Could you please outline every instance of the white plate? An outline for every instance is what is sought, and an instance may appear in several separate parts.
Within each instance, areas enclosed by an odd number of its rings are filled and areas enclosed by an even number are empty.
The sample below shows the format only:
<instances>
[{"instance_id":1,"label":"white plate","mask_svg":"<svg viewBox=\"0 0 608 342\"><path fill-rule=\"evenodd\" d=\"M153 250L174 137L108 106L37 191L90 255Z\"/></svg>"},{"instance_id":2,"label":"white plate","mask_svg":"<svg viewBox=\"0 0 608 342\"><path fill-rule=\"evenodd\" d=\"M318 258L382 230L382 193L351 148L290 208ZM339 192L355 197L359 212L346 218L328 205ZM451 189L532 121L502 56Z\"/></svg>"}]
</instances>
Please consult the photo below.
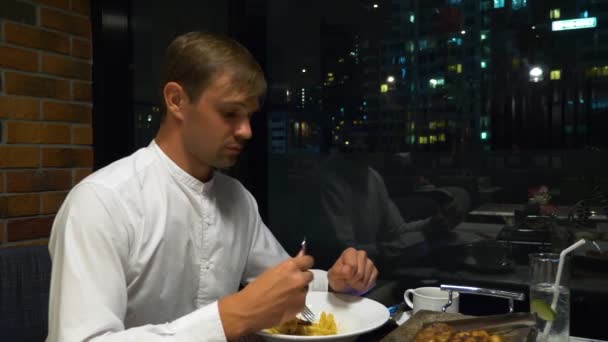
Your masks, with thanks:
<instances>
[{"instance_id":1,"label":"white plate","mask_svg":"<svg viewBox=\"0 0 608 342\"><path fill-rule=\"evenodd\" d=\"M309 292L306 299L306 303L318 318L322 311L333 314L338 328L338 334L327 336L300 336L277 334L271 334L264 332L258 332L257 334L267 341L353 341L360 335L373 330L383 325L389 319L389 311L385 306L373 300L365 298L327 292Z\"/></svg>"}]
</instances>

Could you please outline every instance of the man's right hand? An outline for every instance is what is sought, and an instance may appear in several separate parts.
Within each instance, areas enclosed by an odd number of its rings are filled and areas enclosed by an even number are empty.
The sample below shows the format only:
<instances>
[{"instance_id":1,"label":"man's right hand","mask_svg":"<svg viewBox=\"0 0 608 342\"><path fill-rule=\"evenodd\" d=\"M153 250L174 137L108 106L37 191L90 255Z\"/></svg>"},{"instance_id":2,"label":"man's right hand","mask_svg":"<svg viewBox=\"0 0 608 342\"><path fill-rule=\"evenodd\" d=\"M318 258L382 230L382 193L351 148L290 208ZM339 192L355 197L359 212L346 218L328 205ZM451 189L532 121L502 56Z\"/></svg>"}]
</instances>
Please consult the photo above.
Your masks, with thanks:
<instances>
[{"instance_id":1,"label":"man's right hand","mask_svg":"<svg viewBox=\"0 0 608 342\"><path fill-rule=\"evenodd\" d=\"M313 258L309 256L298 256L286 260L280 264L264 272L238 293L223 298L218 302L220 316L227 339L232 340L259 330L275 326L291 319L303 309L308 288L308 284L312 281L313 275L309 270L313 264Z\"/></svg>"}]
</instances>

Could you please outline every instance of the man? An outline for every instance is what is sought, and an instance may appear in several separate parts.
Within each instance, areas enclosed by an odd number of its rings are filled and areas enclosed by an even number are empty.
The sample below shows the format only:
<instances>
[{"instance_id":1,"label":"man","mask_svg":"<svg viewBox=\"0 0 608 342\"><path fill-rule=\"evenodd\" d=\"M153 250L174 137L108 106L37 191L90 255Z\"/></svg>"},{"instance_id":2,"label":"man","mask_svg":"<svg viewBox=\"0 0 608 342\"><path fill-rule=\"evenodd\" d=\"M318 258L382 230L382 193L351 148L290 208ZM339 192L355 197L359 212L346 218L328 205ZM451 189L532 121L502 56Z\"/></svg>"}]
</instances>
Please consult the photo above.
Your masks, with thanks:
<instances>
[{"instance_id":1,"label":"man","mask_svg":"<svg viewBox=\"0 0 608 342\"><path fill-rule=\"evenodd\" d=\"M165 112L158 134L150 145L86 178L71 191L56 217L49 247L53 260L48 341L217 341L232 340L284 322L302 310L307 289L343 292L369 289L376 280L377 270L364 252L347 248L329 271L310 270L314 260L305 254L290 258L260 219L255 201L239 182L216 171L233 165L251 135L250 116L259 109L260 99L267 89L261 68L245 48L231 39L211 34L192 32L176 38L168 48L163 73L162 93Z\"/></svg>"},{"instance_id":2,"label":"man","mask_svg":"<svg viewBox=\"0 0 608 342\"><path fill-rule=\"evenodd\" d=\"M461 220L455 197L444 189L434 189L434 192L417 192L409 198L395 199L390 197L383 178L380 173L369 165L369 156L364 152L344 149L339 153L332 153L320 163L314 178L319 180L317 202L319 203L318 214L312 216L320 218L319 224L309 224L308 236L318 264L328 267L332 265L339 252L335 247L350 246L366 252L383 274L391 274L399 271L398 266L418 263L436 249L440 249L445 244L461 243L460 234L452 231ZM402 212L413 211L424 213L414 220L405 220ZM431 195L439 200L433 201Z\"/></svg>"}]
</instances>

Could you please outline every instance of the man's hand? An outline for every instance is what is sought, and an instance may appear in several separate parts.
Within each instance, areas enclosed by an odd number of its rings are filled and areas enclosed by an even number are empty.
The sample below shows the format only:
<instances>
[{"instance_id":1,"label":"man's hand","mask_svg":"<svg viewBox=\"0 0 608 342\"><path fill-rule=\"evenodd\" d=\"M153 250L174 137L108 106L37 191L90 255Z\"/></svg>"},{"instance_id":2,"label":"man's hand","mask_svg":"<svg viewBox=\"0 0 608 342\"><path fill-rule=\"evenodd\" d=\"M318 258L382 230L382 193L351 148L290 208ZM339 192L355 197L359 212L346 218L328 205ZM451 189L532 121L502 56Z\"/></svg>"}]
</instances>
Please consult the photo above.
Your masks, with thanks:
<instances>
[{"instance_id":1,"label":"man's hand","mask_svg":"<svg viewBox=\"0 0 608 342\"><path fill-rule=\"evenodd\" d=\"M378 271L373 262L367 256L366 252L352 248L347 248L341 255L332 267L328 272L328 277L330 289L336 292L347 292L352 290L361 291L367 290L372 287L375 283L378 275Z\"/></svg>"},{"instance_id":2,"label":"man's hand","mask_svg":"<svg viewBox=\"0 0 608 342\"><path fill-rule=\"evenodd\" d=\"M309 283L313 280L313 275L309 270L313 264L313 258L309 256L299 256L289 259L263 273L239 292L221 299L218 304L220 316L227 339L232 340L265 328L269 328L278 325L291 319L303 309Z\"/></svg>"}]
</instances>

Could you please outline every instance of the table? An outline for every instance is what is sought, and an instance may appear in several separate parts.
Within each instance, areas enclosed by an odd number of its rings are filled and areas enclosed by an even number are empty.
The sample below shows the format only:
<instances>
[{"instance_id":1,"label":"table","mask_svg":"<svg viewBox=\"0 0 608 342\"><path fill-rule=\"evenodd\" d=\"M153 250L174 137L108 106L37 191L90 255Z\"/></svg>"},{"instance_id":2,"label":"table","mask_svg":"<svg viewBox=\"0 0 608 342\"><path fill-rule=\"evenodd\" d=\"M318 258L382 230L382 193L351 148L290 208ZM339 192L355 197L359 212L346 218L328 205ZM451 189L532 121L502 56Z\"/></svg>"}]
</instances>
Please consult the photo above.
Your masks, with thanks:
<instances>
[{"instance_id":1,"label":"table","mask_svg":"<svg viewBox=\"0 0 608 342\"><path fill-rule=\"evenodd\" d=\"M506 220L511 220L514 216L514 211L524 209L524 204L512 204L490 203L485 203L468 213L472 216L501 217ZM557 206L557 218L563 220L568 218L569 206ZM597 212L589 218L591 220L604 221L608 219L606 215Z\"/></svg>"}]
</instances>

